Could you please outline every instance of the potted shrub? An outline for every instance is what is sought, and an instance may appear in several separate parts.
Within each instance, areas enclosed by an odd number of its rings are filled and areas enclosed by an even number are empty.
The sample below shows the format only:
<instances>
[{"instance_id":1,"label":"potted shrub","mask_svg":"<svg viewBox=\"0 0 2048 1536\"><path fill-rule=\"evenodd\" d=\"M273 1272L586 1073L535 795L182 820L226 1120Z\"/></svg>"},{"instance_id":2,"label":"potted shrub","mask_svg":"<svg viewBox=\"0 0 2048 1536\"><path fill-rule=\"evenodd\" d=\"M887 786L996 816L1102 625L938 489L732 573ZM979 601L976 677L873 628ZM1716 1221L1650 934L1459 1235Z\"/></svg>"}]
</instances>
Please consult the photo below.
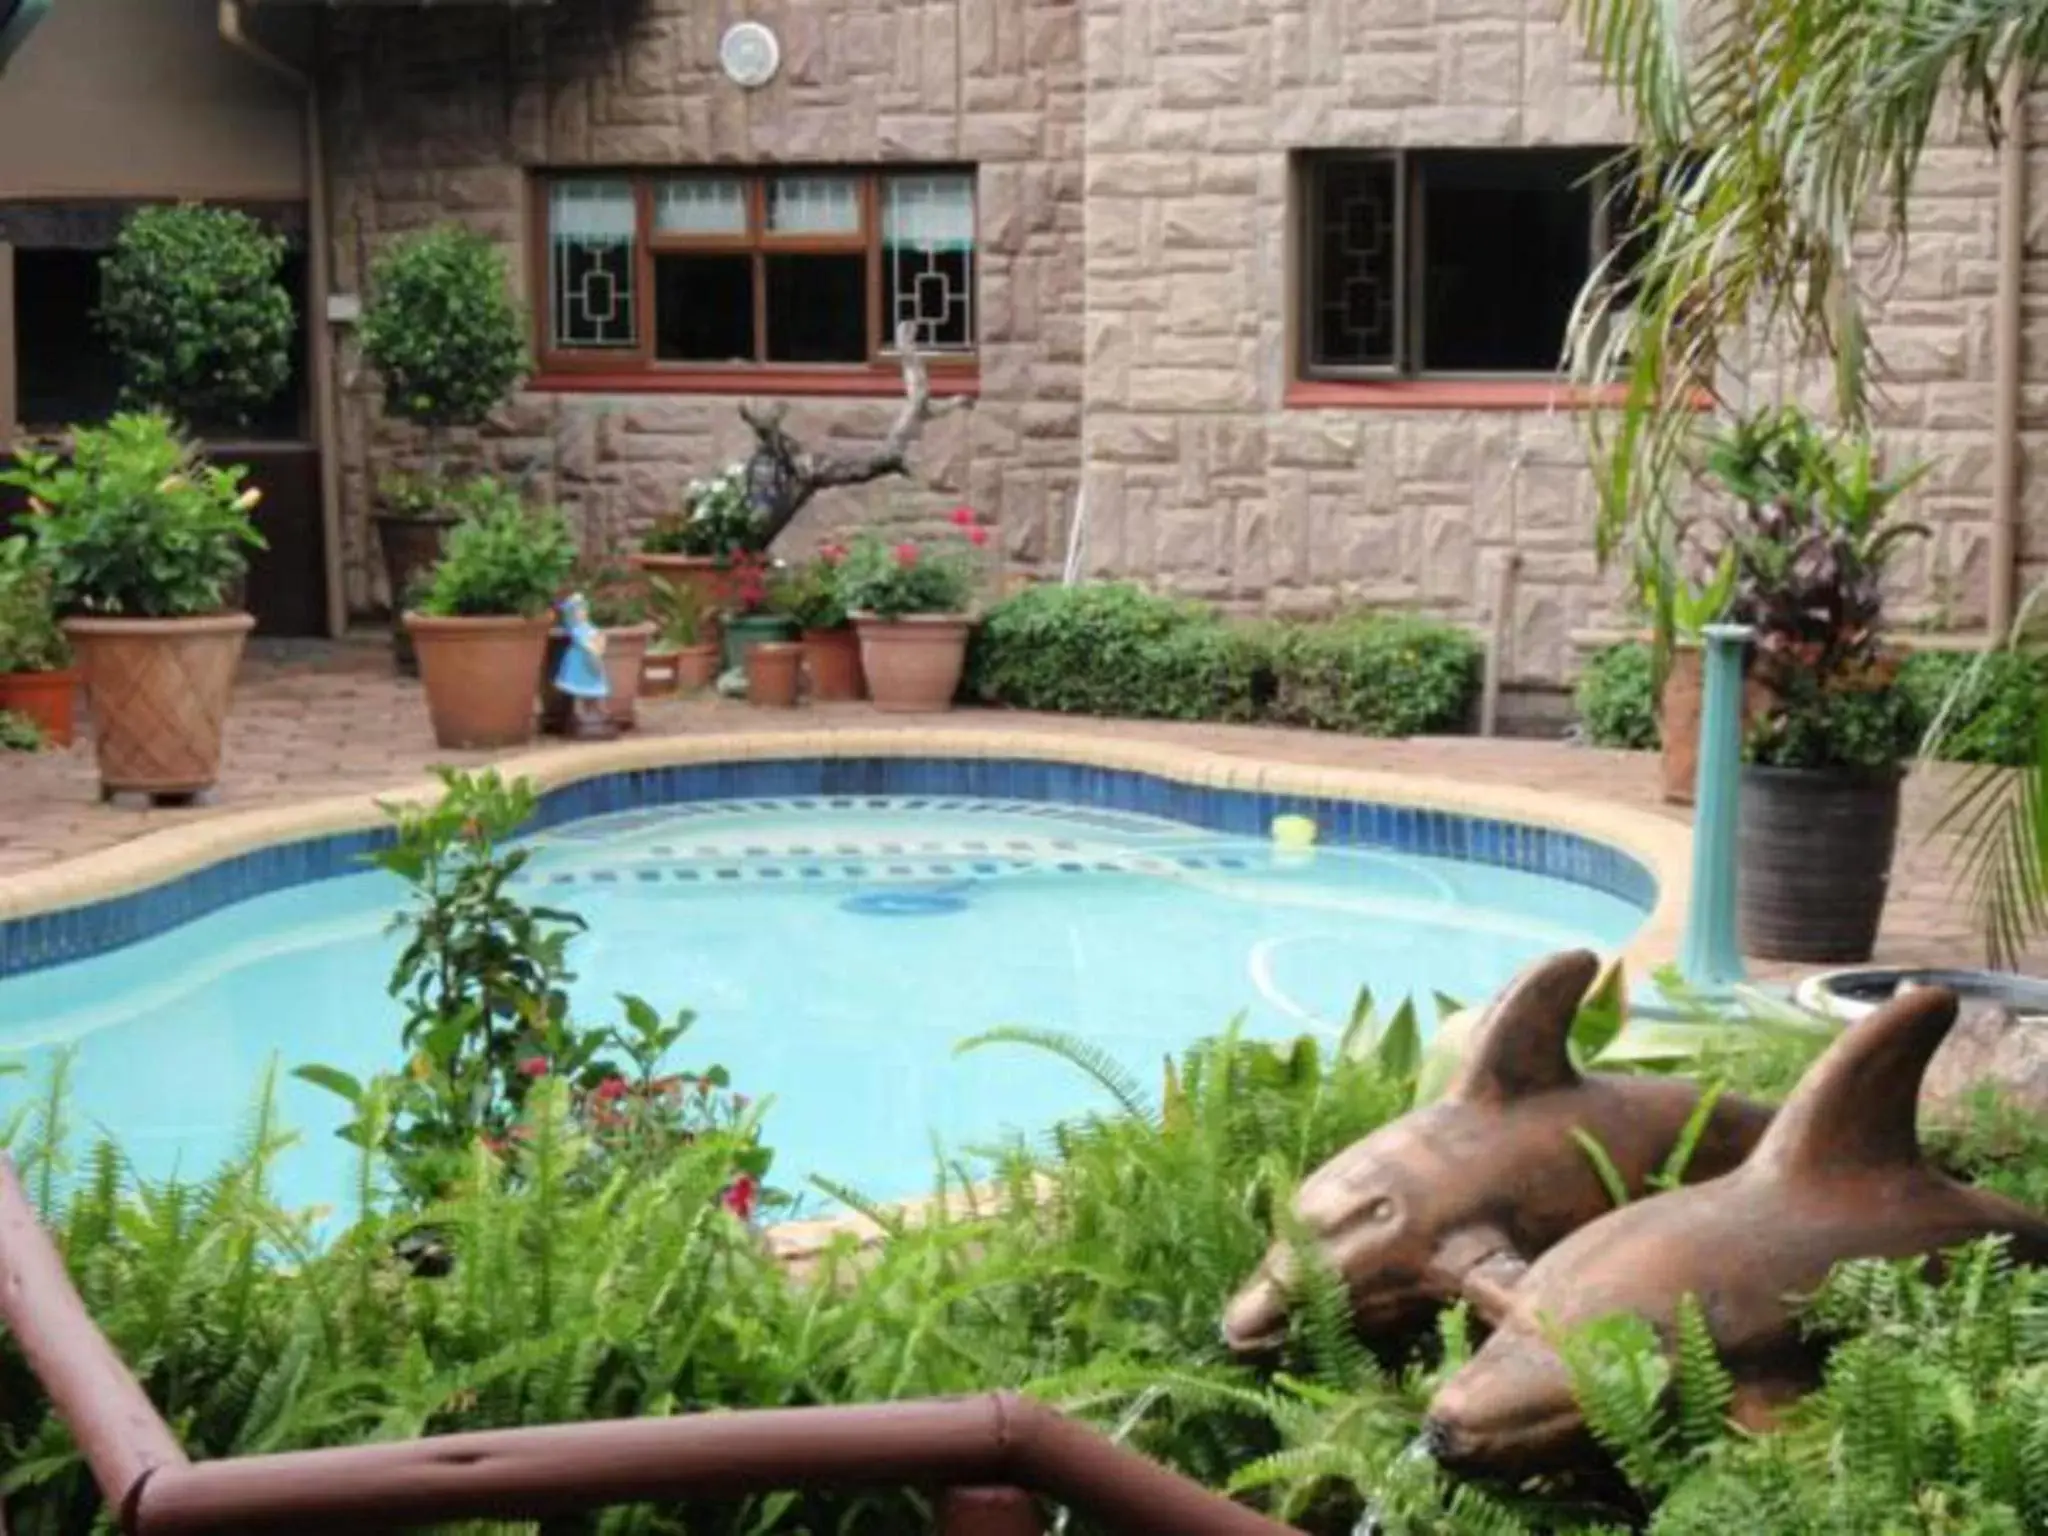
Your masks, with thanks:
<instances>
[{"instance_id":1,"label":"potted shrub","mask_svg":"<svg viewBox=\"0 0 2048 1536\"><path fill-rule=\"evenodd\" d=\"M57 623L47 574L34 557L28 538L19 536L0 541L0 709L32 720L43 739L56 746L70 746L74 733L73 706L79 674L71 667L69 650Z\"/></svg>"},{"instance_id":2,"label":"potted shrub","mask_svg":"<svg viewBox=\"0 0 2048 1536\"><path fill-rule=\"evenodd\" d=\"M81 670L93 719L102 796L131 790L163 798L187 797L215 783L235 671L254 620L228 603L246 569L248 551L263 544L250 518L260 493L243 487L243 469L208 465L162 412L116 414L100 427L74 429L68 461L51 452L22 451L17 469L0 478L28 493L32 516L26 521Z\"/></svg>"},{"instance_id":3,"label":"potted shrub","mask_svg":"<svg viewBox=\"0 0 2048 1536\"><path fill-rule=\"evenodd\" d=\"M644 538L633 564L648 575L695 587L702 595L709 611L731 608L738 601L741 563L762 553L768 541L766 528L751 502L745 465L736 461L714 476L689 482L682 511L659 520Z\"/></svg>"},{"instance_id":4,"label":"potted shrub","mask_svg":"<svg viewBox=\"0 0 2048 1536\"><path fill-rule=\"evenodd\" d=\"M382 379L384 413L424 430L429 464L426 474L388 481L379 486L380 506L375 522L394 618L403 613L415 587L415 573L433 567L455 522L484 506L488 509L495 486L487 477L451 481L441 464L448 428L481 426L511 395L527 373L525 325L511 294L504 258L486 236L446 224L400 239L380 255L370 270L370 295L359 330L363 356ZM394 651L400 671L412 671L404 624L394 622Z\"/></svg>"},{"instance_id":5,"label":"potted shrub","mask_svg":"<svg viewBox=\"0 0 2048 1536\"><path fill-rule=\"evenodd\" d=\"M636 708L642 689L643 666L657 627L650 619L649 597L630 572L608 563L581 562L565 585L564 592L581 592L588 602L591 620L605 635L604 665L607 682L606 718L619 729L630 729L637 723ZM542 727L551 732L562 732L569 723L574 701L552 684L568 637L559 627L551 629L542 674Z\"/></svg>"},{"instance_id":6,"label":"potted shrub","mask_svg":"<svg viewBox=\"0 0 2048 1536\"><path fill-rule=\"evenodd\" d=\"M858 639L849 618L841 590L840 569L847 554L843 546L827 545L818 556L782 580L776 604L797 623L812 700L819 702L843 702L861 699L866 692Z\"/></svg>"},{"instance_id":7,"label":"potted shrub","mask_svg":"<svg viewBox=\"0 0 2048 1536\"><path fill-rule=\"evenodd\" d=\"M768 571L757 555L739 554L731 564L732 583L730 604L722 615L724 663L728 669L745 669L748 653L756 644L792 642L798 632L795 620L779 606L781 583L771 583Z\"/></svg>"},{"instance_id":8,"label":"potted shrub","mask_svg":"<svg viewBox=\"0 0 2048 1536\"><path fill-rule=\"evenodd\" d=\"M1744 500L1722 522L1736 572L1729 617L1754 630L1753 672L1765 696L1747 737L1738 819L1738 900L1743 949L1759 957L1812 962L1853 962L1869 958L1882 912L1898 819L1901 766L1914 753L1924 723L1881 644L1885 566L1903 541L1926 530L1891 519L1892 506L1920 471L1883 479L1867 437L1832 442L1803 418L1788 415L1800 462L1769 500Z\"/></svg>"},{"instance_id":9,"label":"potted shrub","mask_svg":"<svg viewBox=\"0 0 2048 1536\"><path fill-rule=\"evenodd\" d=\"M716 680L719 669L720 646L715 631L715 620L699 587L657 576L649 578L647 601L656 630L647 658L649 664L668 668L677 690L692 692L707 688Z\"/></svg>"},{"instance_id":10,"label":"potted shrub","mask_svg":"<svg viewBox=\"0 0 2048 1536\"><path fill-rule=\"evenodd\" d=\"M495 748L523 744L534 735L538 683L552 624L552 605L574 563L574 549L565 520L556 510L528 508L508 493L503 501L455 526L417 608L403 618L417 652L437 745L447 749Z\"/></svg>"},{"instance_id":11,"label":"potted shrub","mask_svg":"<svg viewBox=\"0 0 2048 1536\"><path fill-rule=\"evenodd\" d=\"M978 551L988 536L965 506L953 513L954 534L938 541L889 543L871 532L856 539L840 569L842 598L856 626L870 694L876 709L893 712L926 712L950 709L962 675L978 571Z\"/></svg>"}]
</instances>

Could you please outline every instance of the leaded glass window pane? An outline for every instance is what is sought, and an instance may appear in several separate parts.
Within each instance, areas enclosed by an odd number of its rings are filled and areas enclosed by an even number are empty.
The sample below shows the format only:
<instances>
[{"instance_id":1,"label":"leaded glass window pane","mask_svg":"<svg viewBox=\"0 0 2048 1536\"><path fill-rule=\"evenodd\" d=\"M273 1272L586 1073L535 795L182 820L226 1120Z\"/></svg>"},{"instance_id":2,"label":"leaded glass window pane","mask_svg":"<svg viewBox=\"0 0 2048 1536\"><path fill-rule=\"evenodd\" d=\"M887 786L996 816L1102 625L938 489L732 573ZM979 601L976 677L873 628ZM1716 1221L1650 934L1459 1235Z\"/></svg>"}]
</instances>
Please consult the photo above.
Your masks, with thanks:
<instances>
[{"instance_id":1,"label":"leaded glass window pane","mask_svg":"<svg viewBox=\"0 0 2048 1536\"><path fill-rule=\"evenodd\" d=\"M580 179L553 183L549 196L549 279L551 344L559 348L632 349L638 342L635 282L636 211L632 184L626 180Z\"/></svg>"},{"instance_id":2,"label":"leaded glass window pane","mask_svg":"<svg viewBox=\"0 0 2048 1536\"><path fill-rule=\"evenodd\" d=\"M1397 176L1392 160L1333 160L1320 166L1315 181L1314 234L1314 285L1311 326L1314 359L1318 364L1343 367L1386 367L1398 362L1399 314L1397 303Z\"/></svg>"},{"instance_id":3,"label":"leaded glass window pane","mask_svg":"<svg viewBox=\"0 0 2048 1536\"><path fill-rule=\"evenodd\" d=\"M888 319L884 339L892 344L900 324L914 324L918 346L932 350L965 350L974 346L975 210L973 176L964 174L892 175L883 182L882 253Z\"/></svg>"}]
</instances>

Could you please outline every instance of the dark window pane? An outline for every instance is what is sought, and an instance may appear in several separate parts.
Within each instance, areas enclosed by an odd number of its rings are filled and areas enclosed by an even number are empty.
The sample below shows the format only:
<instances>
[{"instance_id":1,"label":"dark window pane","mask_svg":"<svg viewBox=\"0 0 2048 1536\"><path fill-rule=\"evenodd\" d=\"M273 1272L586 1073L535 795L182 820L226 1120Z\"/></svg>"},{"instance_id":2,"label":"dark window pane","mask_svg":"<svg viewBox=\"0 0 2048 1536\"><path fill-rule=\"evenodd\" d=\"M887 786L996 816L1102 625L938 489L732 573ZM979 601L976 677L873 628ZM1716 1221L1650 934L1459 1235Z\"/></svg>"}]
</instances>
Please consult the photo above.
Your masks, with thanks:
<instances>
[{"instance_id":1,"label":"dark window pane","mask_svg":"<svg viewBox=\"0 0 2048 1536\"><path fill-rule=\"evenodd\" d=\"M656 355L659 360L715 363L752 362L755 357L754 337L753 260L746 254L663 254L655 257Z\"/></svg>"},{"instance_id":2,"label":"dark window pane","mask_svg":"<svg viewBox=\"0 0 2048 1536\"><path fill-rule=\"evenodd\" d=\"M95 320L100 290L100 251L57 249L17 249L14 254L15 272L14 323L16 342L18 413L22 425L36 430L101 420L117 407L121 368Z\"/></svg>"},{"instance_id":3,"label":"dark window pane","mask_svg":"<svg viewBox=\"0 0 2048 1536\"><path fill-rule=\"evenodd\" d=\"M774 255L766 258L768 360L777 363L856 363L867 361L867 261L864 255L805 255Z\"/></svg>"},{"instance_id":4,"label":"dark window pane","mask_svg":"<svg viewBox=\"0 0 2048 1536\"><path fill-rule=\"evenodd\" d=\"M1313 361L1327 366L1390 366L1396 361L1399 318L1396 312L1397 217L1395 167L1391 161L1328 161L1317 168L1311 236L1313 272L1311 338Z\"/></svg>"},{"instance_id":5,"label":"dark window pane","mask_svg":"<svg viewBox=\"0 0 2048 1536\"><path fill-rule=\"evenodd\" d=\"M917 344L931 350L969 350L974 344L974 275L975 209L973 176L965 173L905 173L888 176L882 184L882 253L885 303L882 341L889 346L904 323L914 326Z\"/></svg>"},{"instance_id":6,"label":"dark window pane","mask_svg":"<svg viewBox=\"0 0 2048 1536\"><path fill-rule=\"evenodd\" d=\"M1442 372L1551 372L1559 366L1571 311L1591 268L1593 189L1588 180L1601 157L1531 151L1419 157L1413 172L1421 177L1422 261L1422 368Z\"/></svg>"}]
</instances>

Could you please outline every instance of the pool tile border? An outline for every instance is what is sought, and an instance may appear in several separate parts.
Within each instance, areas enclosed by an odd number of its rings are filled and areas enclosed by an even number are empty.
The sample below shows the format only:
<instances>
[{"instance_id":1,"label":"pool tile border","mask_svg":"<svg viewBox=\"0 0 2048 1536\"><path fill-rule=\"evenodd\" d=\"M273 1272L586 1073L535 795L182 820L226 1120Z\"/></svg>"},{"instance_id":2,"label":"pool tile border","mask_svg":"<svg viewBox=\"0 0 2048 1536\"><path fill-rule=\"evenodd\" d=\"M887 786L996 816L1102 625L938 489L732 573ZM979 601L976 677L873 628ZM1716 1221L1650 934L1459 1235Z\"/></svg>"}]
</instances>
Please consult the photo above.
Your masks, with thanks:
<instances>
[{"instance_id":1,"label":"pool tile border","mask_svg":"<svg viewBox=\"0 0 2048 1536\"><path fill-rule=\"evenodd\" d=\"M1283 764L1108 737L906 728L898 729L651 738L531 753L496 764L504 775L531 777L544 792L537 828L659 805L745 798L971 795L1132 811L1237 835L1262 836L1277 814L1307 814L1329 843L1457 858L1541 874L1605 891L1645 909L1647 920L1623 958L1657 964L1673 954L1690 861L1688 830L1660 817L1558 794L1445 780ZM0 886L0 976L42 969L130 945L251 897L355 871L364 855L389 840L383 804L431 799L439 785L428 777L375 796L345 796L304 805L213 817L156 833Z\"/></svg>"}]
</instances>

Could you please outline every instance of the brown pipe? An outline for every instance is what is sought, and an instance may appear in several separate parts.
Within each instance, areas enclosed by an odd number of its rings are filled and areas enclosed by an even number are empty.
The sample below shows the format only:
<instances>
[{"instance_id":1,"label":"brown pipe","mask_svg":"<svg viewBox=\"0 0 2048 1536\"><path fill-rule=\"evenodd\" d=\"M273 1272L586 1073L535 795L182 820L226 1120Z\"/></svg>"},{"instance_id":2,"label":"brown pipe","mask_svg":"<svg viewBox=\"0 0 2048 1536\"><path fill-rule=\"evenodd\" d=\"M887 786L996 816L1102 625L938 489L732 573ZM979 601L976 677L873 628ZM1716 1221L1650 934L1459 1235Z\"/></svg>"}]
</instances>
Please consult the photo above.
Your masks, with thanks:
<instances>
[{"instance_id":1,"label":"brown pipe","mask_svg":"<svg viewBox=\"0 0 2048 1536\"><path fill-rule=\"evenodd\" d=\"M0 1316L18 1341L31 1370L74 1437L108 1503L126 1520L132 1494L157 1468L186 1466L185 1454L137 1382L88 1315L51 1240L39 1224L10 1160L0 1157Z\"/></svg>"}]
</instances>

